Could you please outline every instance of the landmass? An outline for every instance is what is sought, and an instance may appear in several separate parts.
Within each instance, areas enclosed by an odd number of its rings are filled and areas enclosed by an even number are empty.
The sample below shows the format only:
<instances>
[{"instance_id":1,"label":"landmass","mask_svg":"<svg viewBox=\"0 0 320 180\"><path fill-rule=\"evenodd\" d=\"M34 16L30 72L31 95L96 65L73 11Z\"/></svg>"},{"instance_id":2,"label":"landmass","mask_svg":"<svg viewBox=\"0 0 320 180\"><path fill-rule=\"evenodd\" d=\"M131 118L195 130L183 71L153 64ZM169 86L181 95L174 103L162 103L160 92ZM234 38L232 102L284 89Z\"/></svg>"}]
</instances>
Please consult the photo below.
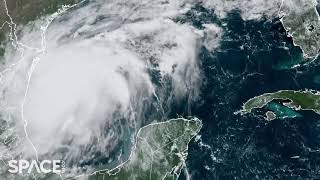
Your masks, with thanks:
<instances>
[{"instance_id":1,"label":"landmass","mask_svg":"<svg viewBox=\"0 0 320 180\"><path fill-rule=\"evenodd\" d=\"M54 13L64 5L72 5L81 1L79 0L0 0L0 61L5 51L3 42L4 44L8 38L8 34L14 31L18 32L19 28L18 27L26 24L37 19L42 16ZM8 16L7 11L8 11L10 16Z\"/></svg>"},{"instance_id":2,"label":"landmass","mask_svg":"<svg viewBox=\"0 0 320 180\"><path fill-rule=\"evenodd\" d=\"M275 113L271 111L267 111L265 115L266 115L266 120L271 121L277 118L277 117Z\"/></svg>"},{"instance_id":3,"label":"landmass","mask_svg":"<svg viewBox=\"0 0 320 180\"><path fill-rule=\"evenodd\" d=\"M100 171L89 176L88 180L102 180L106 179L110 180L115 179L119 180L136 179L143 180L145 179L154 180L177 179L179 176L182 169L185 165L185 161L188 154L188 145L194 136L198 134L202 126L201 120L195 118L190 120L180 118L171 120L161 123L157 123L146 126L140 129L140 130L137 134L135 146L128 161L112 170L106 171Z\"/></svg>"},{"instance_id":4,"label":"landmass","mask_svg":"<svg viewBox=\"0 0 320 180\"><path fill-rule=\"evenodd\" d=\"M134 147L128 160L111 170L100 170L88 175L82 175L66 179L79 180L157 180L169 180L178 179L187 159L188 151L188 145L193 138L197 135L202 127L202 123L198 118L188 119L178 118L180 119L174 119L164 122L151 124L141 128L136 136L136 142ZM61 179L61 177L53 174L42 175L38 175L37 179L41 179L46 180L50 179L52 180Z\"/></svg>"},{"instance_id":5,"label":"landmass","mask_svg":"<svg viewBox=\"0 0 320 180\"><path fill-rule=\"evenodd\" d=\"M320 45L320 20L319 15L316 8L317 4L317 0L282 0L282 5L279 11L279 16L281 17L281 21L283 25L289 36L293 38L294 45L299 46L301 49L305 58L314 58L314 59L318 56Z\"/></svg>"},{"instance_id":6,"label":"landmass","mask_svg":"<svg viewBox=\"0 0 320 180\"><path fill-rule=\"evenodd\" d=\"M315 112L316 113L320 114L320 92L312 90L295 91L293 90L280 90L280 91L272 93L266 93L255 97L250 99L246 102L244 104L241 110L236 113L239 113L244 114L251 113L253 109L262 108L266 106L268 104L275 100L281 100L283 105L291 109L296 110L311 110ZM272 120L276 118L274 113L271 111L267 111L266 115L267 120Z\"/></svg>"},{"instance_id":7,"label":"landmass","mask_svg":"<svg viewBox=\"0 0 320 180\"><path fill-rule=\"evenodd\" d=\"M6 9L9 13L12 19L16 24L21 25L25 24L36 19L45 15L54 13L55 12L64 5L72 5L77 3L81 1L79 0L0 0L0 23L1 25L7 21L8 21L9 23L10 19L7 15Z\"/></svg>"}]
</instances>

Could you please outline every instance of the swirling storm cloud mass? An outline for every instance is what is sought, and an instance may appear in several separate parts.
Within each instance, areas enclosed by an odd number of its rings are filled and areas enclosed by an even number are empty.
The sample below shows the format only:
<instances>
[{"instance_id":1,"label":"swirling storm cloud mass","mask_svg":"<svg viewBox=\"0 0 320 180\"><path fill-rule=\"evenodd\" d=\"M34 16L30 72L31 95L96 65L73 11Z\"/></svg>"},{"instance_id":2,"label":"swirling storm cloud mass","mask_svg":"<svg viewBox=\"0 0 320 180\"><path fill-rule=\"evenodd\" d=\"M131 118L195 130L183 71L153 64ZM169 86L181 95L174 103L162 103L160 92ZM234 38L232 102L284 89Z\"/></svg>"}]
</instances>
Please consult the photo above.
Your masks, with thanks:
<instances>
[{"instance_id":1,"label":"swirling storm cloud mass","mask_svg":"<svg viewBox=\"0 0 320 180\"><path fill-rule=\"evenodd\" d=\"M197 97L201 74L198 67L197 57L198 45L203 36L200 31L188 25L175 22L173 18L184 12L191 4L186 1L116 1L86 1L62 12L53 19L51 15L31 23L20 31L17 40L12 33L12 43L8 43L1 79L1 111L4 116L3 121L7 124L6 135L14 137L9 147L1 147L4 157L13 158L18 156L29 159L64 159L70 168L77 168L80 164L93 160L97 151L108 157L125 135L120 135L129 129L137 130L145 123L156 121L152 117L161 117L165 119L166 111L172 103L185 99L190 102ZM45 28L51 18L52 22ZM154 116L146 115L146 111Z\"/></svg>"},{"instance_id":2,"label":"swirling storm cloud mass","mask_svg":"<svg viewBox=\"0 0 320 180\"><path fill-rule=\"evenodd\" d=\"M3 159L23 158L28 159L64 159L68 167L77 171L80 166L83 171L91 171L83 166L97 159L97 153L112 159L105 163L122 161L113 159L112 154L115 150L119 150L119 144L124 141L131 141L137 130L150 122L166 120L171 108L182 102L187 110L190 104L199 97L200 89L203 82L198 57L199 48L203 46L211 52L218 48L224 29L216 24L203 24L199 29L187 23L180 22L175 19L185 13L197 4L202 3L206 8L213 9L217 17L224 19L229 11L238 10L243 20L259 19L263 16L275 16L282 1L241 1L153 0L91 0L82 2L72 7L63 8L57 13L43 17L11 32L4 56L4 62L0 67L0 109L3 125L1 139L7 141L6 145L0 147Z\"/></svg>"}]
</instances>

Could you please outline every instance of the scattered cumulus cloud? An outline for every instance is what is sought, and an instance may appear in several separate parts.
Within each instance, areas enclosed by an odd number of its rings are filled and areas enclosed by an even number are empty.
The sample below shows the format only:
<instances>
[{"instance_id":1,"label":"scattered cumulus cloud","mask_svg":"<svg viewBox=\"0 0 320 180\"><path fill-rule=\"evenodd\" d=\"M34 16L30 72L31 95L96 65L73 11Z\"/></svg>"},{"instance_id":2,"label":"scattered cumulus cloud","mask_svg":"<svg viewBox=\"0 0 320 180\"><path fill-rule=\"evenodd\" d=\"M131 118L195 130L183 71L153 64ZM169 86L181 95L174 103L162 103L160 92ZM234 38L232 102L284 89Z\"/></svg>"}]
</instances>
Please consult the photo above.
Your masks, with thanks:
<instances>
[{"instance_id":1,"label":"scattered cumulus cloud","mask_svg":"<svg viewBox=\"0 0 320 180\"><path fill-rule=\"evenodd\" d=\"M240 12L241 16L244 20L257 20L264 16L269 17L275 17L277 14L281 5L282 0L202 0L202 2L207 8L211 8L214 9L216 15L221 18L226 18L227 14L232 11L234 10L238 10Z\"/></svg>"}]
</instances>

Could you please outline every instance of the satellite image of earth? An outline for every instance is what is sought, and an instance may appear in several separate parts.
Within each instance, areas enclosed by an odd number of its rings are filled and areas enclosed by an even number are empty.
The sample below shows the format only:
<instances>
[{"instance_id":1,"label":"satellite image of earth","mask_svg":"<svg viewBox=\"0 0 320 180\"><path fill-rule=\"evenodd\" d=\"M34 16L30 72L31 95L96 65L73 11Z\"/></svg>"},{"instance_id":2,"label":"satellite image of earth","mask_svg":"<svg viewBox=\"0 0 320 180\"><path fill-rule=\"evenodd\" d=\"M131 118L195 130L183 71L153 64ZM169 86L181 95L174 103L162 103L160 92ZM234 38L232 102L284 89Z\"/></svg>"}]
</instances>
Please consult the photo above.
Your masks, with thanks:
<instances>
[{"instance_id":1,"label":"satellite image of earth","mask_svg":"<svg viewBox=\"0 0 320 180\"><path fill-rule=\"evenodd\" d=\"M320 0L0 0L0 180L178 180L318 180L320 176Z\"/></svg>"}]
</instances>

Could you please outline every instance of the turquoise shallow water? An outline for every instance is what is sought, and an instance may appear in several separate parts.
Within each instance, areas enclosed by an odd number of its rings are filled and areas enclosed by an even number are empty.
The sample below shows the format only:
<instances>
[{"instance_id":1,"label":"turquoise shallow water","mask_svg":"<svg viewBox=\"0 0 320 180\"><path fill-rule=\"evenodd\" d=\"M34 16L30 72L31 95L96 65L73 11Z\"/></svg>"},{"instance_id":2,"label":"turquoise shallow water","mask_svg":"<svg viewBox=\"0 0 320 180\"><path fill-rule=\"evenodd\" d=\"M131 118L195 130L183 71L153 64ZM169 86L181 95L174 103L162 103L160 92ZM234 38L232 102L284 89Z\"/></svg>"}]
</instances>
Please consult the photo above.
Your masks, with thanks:
<instances>
[{"instance_id":1,"label":"turquoise shallow water","mask_svg":"<svg viewBox=\"0 0 320 180\"><path fill-rule=\"evenodd\" d=\"M302 117L302 115L295 111L287 107L282 105L277 102L272 102L268 104L267 105L265 108L272 111L276 114L277 118L282 119L283 119L290 118L288 119Z\"/></svg>"},{"instance_id":2,"label":"turquoise shallow water","mask_svg":"<svg viewBox=\"0 0 320 180\"><path fill-rule=\"evenodd\" d=\"M295 69L290 68L294 65L303 62L301 50L293 46L292 39L288 38L279 20L242 21L237 11L230 13L226 19L222 20L215 17L213 12L198 5L179 20L184 23L189 23L197 27L205 23L227 24L223 27L225 32L220 49L215 52L209 52L203 47L200 53L201 69L205 78L205 83L201 90L201 100L193 105L191 114L203 120L204 125L200 135L202 143L193 141L190 146L187 163L189 173L193 179L247 179L320 179L320 154L318 150L320 146L320 130L318 125L320 121L319 115L309 111L296 112L275 102L269 104L266 108L258 111L273 110L281 118L268 123L263 117L264 113L255 113L244 116L234 115L233 112L239 110L244 102L253 97L268 92L273 92L284 89L299 90L304 88L320 90L318 78L320 70L318 60ZM188 114L183 111L177 111L178 114ZM300 158L291 158L298 155ZM185 175L179 178L184 179Z\"/></svg>"}]
</instances>

